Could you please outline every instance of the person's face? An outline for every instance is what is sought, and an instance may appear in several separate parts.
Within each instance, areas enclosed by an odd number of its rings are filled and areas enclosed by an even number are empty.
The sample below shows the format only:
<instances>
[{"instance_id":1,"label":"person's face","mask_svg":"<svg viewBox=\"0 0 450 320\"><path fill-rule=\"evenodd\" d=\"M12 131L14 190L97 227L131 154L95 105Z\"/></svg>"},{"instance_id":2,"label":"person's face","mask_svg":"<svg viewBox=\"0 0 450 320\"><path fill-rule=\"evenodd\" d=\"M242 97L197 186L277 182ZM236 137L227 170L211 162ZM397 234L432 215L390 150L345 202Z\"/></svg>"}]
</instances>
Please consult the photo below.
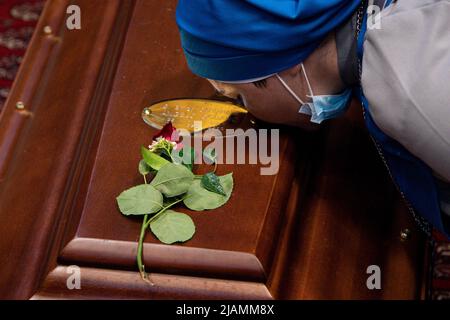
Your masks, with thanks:
<instances>
[{"instance_id":1,"label":"person's face","mask_svg":"<svg viewBox=\"0 0 450 320\"><path fill-rule=\"evenodd\" d=\"M235 99L241 99L245 104L247 110L257 118L267 122L295 126L310 130L318 127L318 125L311 123L309 116L299 113L300 106L298 101L286 90L274 75L256 84L252 83L240 84L230 84L212 80L208 80L219 93L228 97ZM300 73L300 68L296 66L279 74L283 79L297 94L303 101L310 101L306 95L305 82Z\"/></svg>"}]
</instances>

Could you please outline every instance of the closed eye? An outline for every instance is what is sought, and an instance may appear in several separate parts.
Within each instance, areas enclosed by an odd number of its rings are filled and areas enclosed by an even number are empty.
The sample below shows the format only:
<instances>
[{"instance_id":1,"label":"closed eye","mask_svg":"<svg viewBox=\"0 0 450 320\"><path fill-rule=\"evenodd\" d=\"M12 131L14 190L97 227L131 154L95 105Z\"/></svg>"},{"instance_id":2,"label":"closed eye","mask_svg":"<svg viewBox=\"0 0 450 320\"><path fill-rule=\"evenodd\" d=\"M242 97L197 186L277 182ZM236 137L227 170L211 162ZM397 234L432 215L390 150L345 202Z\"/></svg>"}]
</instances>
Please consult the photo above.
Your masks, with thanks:
<instances>
[{"instance_id":1,"label":"closed eye","mask_svg":"<svg viewBox=\"0 0 450 320\"><path fill-rule=\"evenodd\" d=\"M253 83L256 87L261 89L266 87L267 85L267 81L268 80L265 79L261 80L253 82Z\"/></svg>"}]
</instances>

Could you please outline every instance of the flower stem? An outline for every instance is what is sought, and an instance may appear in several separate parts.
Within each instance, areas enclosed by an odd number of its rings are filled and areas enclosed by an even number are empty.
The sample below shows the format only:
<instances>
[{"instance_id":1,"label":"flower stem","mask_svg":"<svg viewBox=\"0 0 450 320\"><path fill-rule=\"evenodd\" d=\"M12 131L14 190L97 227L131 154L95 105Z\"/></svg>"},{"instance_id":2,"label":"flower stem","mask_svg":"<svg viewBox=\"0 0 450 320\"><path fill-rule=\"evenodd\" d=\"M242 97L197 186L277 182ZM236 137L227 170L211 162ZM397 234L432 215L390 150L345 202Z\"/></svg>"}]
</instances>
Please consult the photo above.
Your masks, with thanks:
<instances>
[{"instance_id":1,"label":"flower stem","mask_svg":"<svg viewBox=\"0 0 450 320\"><path fill-rule=\"evenodd\" d=\"M144 242L146 231L151 222L155 220L157 217L176 204L184 200L186 198L184 197L177 200L163 208L151 218L149 220L149 214L145 215L142 223L140 235L138 244L137 257L137 263L139 271L143 280L148 282L152 285L154 285L150 280L145 270L145 266L143 263L143 250Z\"/></svg>"},{"instance_id":2,"label":"flower stem","mask_svg":"<svg viewBox=\"0 0 450 320\"><path fill-rule=\"evenodd\" d=\"M140 235L138 245L137 254L136 258L138 267L142 280L146 281L152 285L154 285L148 277L148 276L145 270L145 266L143 263L143 253L144 241L146 233L147 223L149 218L149 214L145 214L143 220L141 227ZM143 175L145 185L146 184L148 184L145 175Z\"/></svg>"},{"instance_id":3,"label":"flower stem","mask_svg":"<svg viewBox=\"0 0 450 320\"><path fill-rule=\"evenodd\" d=\"M148 278L148 277L145 271L145 266L143 263L143 246L146 232L146 228L147 222L149 218L148 214L144 216L139 239L137 254L137 263L139 271L141 275L141 278L145 281L151 282Z\"/></svg>"}]
</instances>

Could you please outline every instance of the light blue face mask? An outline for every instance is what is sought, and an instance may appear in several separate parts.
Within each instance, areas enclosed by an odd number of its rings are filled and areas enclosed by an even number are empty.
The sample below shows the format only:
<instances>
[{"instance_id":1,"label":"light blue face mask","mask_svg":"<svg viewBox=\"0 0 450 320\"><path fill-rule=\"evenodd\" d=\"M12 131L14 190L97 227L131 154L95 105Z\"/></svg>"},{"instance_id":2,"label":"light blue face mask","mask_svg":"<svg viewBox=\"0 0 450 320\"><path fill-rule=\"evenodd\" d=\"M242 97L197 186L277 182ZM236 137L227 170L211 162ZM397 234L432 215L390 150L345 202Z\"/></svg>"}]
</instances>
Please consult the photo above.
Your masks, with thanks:
<instances>
[{"instance_id":1,"label":"light blue face mask","mask_svg":"<svg viewBox=\"0 0 450 320\"><path fill-rule=\"evenodd\" d=\"M335 118L343 114L347 110L351 96L352 90L348 89L337 95L320 95L316 96L314 95L307 75L303 64L301 64L302 70L304 74L310 94L309 96L313 102L303 102L298 96L277 73L276 76L289 93L299 102L301 106L298 113L306 114L311 116L311 122L319 124L325 120Z\"/></svg>"}]
</instances>

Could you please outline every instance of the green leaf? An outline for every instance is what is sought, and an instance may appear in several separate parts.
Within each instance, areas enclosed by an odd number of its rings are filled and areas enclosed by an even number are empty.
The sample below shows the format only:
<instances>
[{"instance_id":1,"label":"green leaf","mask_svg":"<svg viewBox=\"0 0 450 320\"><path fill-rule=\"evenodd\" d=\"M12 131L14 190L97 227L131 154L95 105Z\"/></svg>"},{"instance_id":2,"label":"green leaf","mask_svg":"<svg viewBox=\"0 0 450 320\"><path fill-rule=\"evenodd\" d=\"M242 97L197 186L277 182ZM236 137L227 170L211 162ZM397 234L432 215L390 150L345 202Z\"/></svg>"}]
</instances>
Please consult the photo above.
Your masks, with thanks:
<instances>
[{"instance_id":1,"label":"green leaf","mask_svg":"<svg viewBox=\"0 0 450 320\"><path fill-rule=\"evenodd\" d=\"M207 190L215 193L221 195L226 196L226 195L218 177L218 176L211 172L204 175L203 176L201 180L201 186Z\"/></svg>"},{"instance_id":2,"label":"green leaf","mask_svg":"<svg viewBox=\"0 0 450 320\"><path fill-rule=\"evenodd\" d=\"M172 197L180 195L187 192L192 183L194 179L194 174L188 169L185 166L169 163L161 167L154 179L152 180L151 185L153 186L167 197Z\"/></svg>"},{"instance_id":3,"label":"green leaf","mask_svg":"<svg viewBox=\"0 0 450 320\"><path fill-rule=\"evenodd\" d=\"M141 153L144 160L146 164L152 168L157 171L159 170L165 165L170 163L169 161L154 153L142 146L141 147Z\"/></svg>"},{"instance_id":4,"label":"green leaf","mask_svg":"<svg viewBox=\"0 0 450 320\"><path fill-rule=\"evenodd\" d=\"M142 159L139 163L138 169L140 174L145 176L146 175L150 173L152 169L146 162Z\"/></svg>"},{"instance_id":5,"label":"green leaf","mask_svg":"<svg viewBox=\"0 0 450 320\"><path fill-rule=\"evenodd\" d=\"M216 163L217 159L216 150L213 148L206 148L203 152L203 156L206 164L212 164Z\"/></svg>"},{"instance_id":6,"label":"green leaf","mask_svg":"<svg viewBox=\"0 0 450 320\"><path fill-rule=\"evenodd\" d=\"M142 215L147 214L154 213L161 210L163 202L163 197L161 193L152 186L143 184L145 185L139 185L124 191L116 198L120 211L125 215Z\"/></svg>"},{"instance_id":7,"label":"green leaf","mask_svg":"<svg viewBox=\"0 0 450 320\"><path fill-rule=\"evenodd\" d=\"M195 232L195 225L191 218L188 215L171 210L167 210L154 220L150 224L150 229L158 239L162 242L166 244L172 244L176 242L184 242L192 238Z\"/></svg>"},{"instance_id":8,"label":"green leaf","mask_svg":"<svg viewBox=\"0 0 450 320\"><path fill-rule=\"evenodd\" d=\"M201 186L201 181L197 179L193 182L187 193L186 198L184 199L184 203L190 210L200 211L217 208L225 204L229 199L231 195L233 188L233 178L232 173L219 177L220 183L226 195L224 196L207 190Z\"/></svg>"}]
</instances>

